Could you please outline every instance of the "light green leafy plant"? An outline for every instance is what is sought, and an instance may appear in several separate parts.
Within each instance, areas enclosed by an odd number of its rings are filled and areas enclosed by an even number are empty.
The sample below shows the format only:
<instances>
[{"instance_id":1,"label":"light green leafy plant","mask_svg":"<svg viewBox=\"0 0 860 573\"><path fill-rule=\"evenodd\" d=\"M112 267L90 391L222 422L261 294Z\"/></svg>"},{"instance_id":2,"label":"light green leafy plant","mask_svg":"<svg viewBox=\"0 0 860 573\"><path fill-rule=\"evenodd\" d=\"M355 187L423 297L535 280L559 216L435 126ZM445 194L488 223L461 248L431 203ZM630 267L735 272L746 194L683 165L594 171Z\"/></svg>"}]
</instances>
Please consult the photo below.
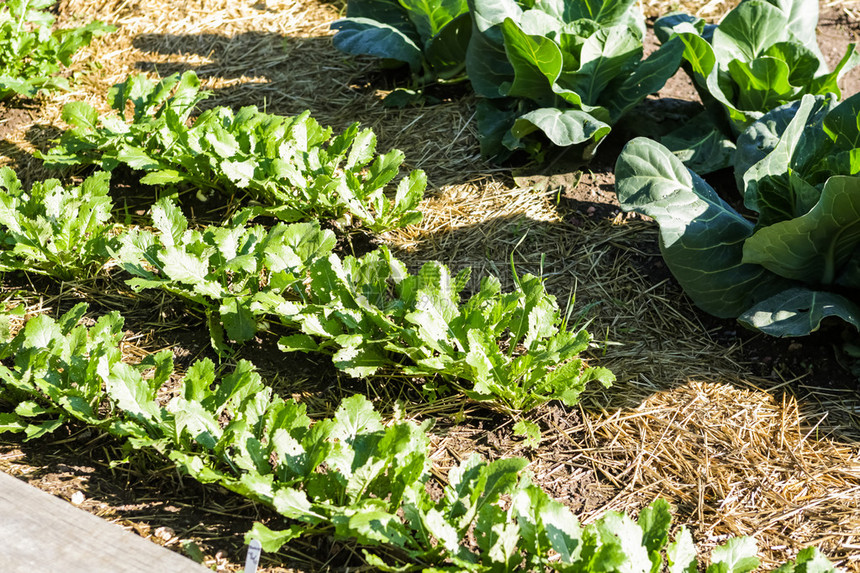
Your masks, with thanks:
<instances>
[{"instance_id":1,"label":"light green leafy plant","mask_svg":"<svg viewBox=\"0 0 860 573\"><path fill-rule=\"evenodd\" d=\"M860 62L860 55L852 43L833 71L829 71L815 39L819 8L817 0L744 0L716 26L706 25L703 19L674 12L657 20L655 30L661 41L680 39L685 45L684 68L691 77L707 110L690 124L663 139L663 143L678 154L688 167L701 174L730 166L735 139L754 121L770 110L806 95L841 95L836 81Z\"/></svg>"},{"instance_id":2,"label":"light green leafy plant","mask_svg":"<svg viewBox=\"0 0 860 573\"><path fill-rule=\"evenodd\" d=\"M69 66L74 53L91 42L93 37L116 29L96 21L79 28L52 30L55 18L48 10L56 0L7 0L0 5L0 102L16 94L32 98L39 90L63 89L68 87L68 80L57 75L62 66Z\"/></svg>"},{"instance_id":3,"label":"light green leafy plant","mask_svg":"<svg viewBox=\"0 0 860 573\"><path fill-rule=\"evenodd\" d=\"M65 188L55 179L34 183L29 192L24 190L14 171L6 166L0 169L0 271L21 270L49 275L65 280L86 277L101 267L109 259L108 248L115 243L111 212L112 204L108 195L110 174L101 172L89 177L79 187Z\"/></svg>"},{"instance_id":4,"label":"light green leafy plant","mask_svg":"<svg viewBox=\"0 0 860 573\"><path fill-rule=\"evenodd\" d=\"M218 373L210 360L192 363L173 398L164 403L158 392L173 376L172 352L164 350L133 366L122 362L119 347L123 321L116 312L102 317L90 328L77 325L87 308L82 303L58 320L42 315L29 320L13 340L0 344L0 404L12 406L12 411L0 411L0 432L26 432L29 439L44 435L68 420L77 420L125 441L128 450L152 449L173 462L177 468L204 484L214 483L273 509L288 520L275 529L257 523L249 533L269 552L300 536L326 534L358 542L369 565L384 571L441 573L555 570L591 572L624 571L643 573L661 570L667 562L671 573L697 571L698 560L690 533L682 527L674 542L669 543L670 505L659 499L641 511L638 520L613 511L584 528L564 505L551 499L522 472L528 461L517 457L487 463L474 456L449 471L443 495L434 502L425 486L431 475L427 433L431 425L396 419L386 425L364 396L354 396L343 401L332 418L310 421L304 405L275 396L248 362L240 362L230 374ZM707 573L746 573L758 566L755 541L738 537L715 549ZM782 573L809 571L835 573L833 566L812 547L778 570Z\"/></svg>"},{"instance_id":5,"label":"light green leafy plant","mask_svg":"<svg viewBox=\"0 0 860 573\"><path fill-rule=\"evenodd\" d=\"M398 149L377 157L375 136L370 129L360 130L357 123L333 138L331 128L323 128L306 112L293 118L261 113L252 105L235 112L223 106L206 110L191 122L190 118L197 104L207 97L193 71L181 75L175 74L156 83L140 74L112 87L107 97L116 114L101 116L85 102L71 102L64 107L63 119L73 127L63 134L57 146L41 157L50 165L96 164L109 172L121 164L146 173L141 183L232 193L243 191L272 208L271 213L286 221L329 219L359 220L373 233L418 222L422 215L417 209L427 183L425 174L415 170L400 180L391 199L386 194L388 184L398 176L404 156ZM127 104L134 105L130 121L124 120Z\"/></svg>"},{"instance_id":6,"label":"light green leafy plant","mask_svg":"<svg viewBox=\"0 0 860 573\"><path fill-rule=\"evenodd\" d=\"M615 378L604 368L587 368L578 355L587 349L591 338L586 331L569 332L556 303L537 276L524 275L513 292L503 293L498 279L489 276L482 281L478 292L461 302L470 271L452 277L445 266L431 261L414 276L383 247L360 258L333 255L334 236L314 223L279 225L270 231L245 225L253 213L244 211L229 225L192 232L179 209L164 199L153 207L153 223L160 233L136 230L123 236L118 258L123 268L137 277L128 282L134 288L163 288L206 307L216 347L223 348L222 321L228 336L239 343L253 338L261 321L274 319L299 332L280 339L284 351L321 352L332 355L335 366L354 376L369 376L383 369L396 369L408 375L429 378L428 391L433 391L435 378L479 400L491 400L507 410L528 410L552 398L574 404L586 383L595 379L607 385Z\"/></svg>"}]
</instances>

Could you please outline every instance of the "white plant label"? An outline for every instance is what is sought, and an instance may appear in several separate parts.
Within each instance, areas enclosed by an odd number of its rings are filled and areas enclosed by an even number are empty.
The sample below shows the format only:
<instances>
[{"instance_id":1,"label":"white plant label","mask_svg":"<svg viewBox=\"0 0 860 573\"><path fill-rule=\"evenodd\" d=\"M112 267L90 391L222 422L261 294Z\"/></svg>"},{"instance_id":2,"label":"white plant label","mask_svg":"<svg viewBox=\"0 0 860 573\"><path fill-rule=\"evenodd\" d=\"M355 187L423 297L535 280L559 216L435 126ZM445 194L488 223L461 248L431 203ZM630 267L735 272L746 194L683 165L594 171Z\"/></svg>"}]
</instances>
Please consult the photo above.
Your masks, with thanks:
<instances>
[{"instance_id":1,"label":"white plant label","mask_svg":"<svg viewBox=\"0 0 860 573\"><path fill-rule=\"evenodd\" d=\"M262 550L260 541L255 539L250 542L247 553L244 569L244 573L256 573Z\"/></svg>"}]
</instances>

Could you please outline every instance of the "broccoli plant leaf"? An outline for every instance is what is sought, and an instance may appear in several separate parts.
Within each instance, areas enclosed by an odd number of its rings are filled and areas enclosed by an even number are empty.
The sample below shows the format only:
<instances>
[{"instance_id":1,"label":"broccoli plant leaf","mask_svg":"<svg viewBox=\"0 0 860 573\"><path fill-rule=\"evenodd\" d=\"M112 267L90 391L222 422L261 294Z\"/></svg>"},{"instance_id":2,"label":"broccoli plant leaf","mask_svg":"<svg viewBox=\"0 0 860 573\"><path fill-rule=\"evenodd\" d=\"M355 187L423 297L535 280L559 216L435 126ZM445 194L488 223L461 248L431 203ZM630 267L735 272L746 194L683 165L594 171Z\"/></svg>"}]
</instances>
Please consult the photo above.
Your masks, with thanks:
<instances>
[{"instance_id":1,"label":"broccoli plant leaf","mask_svg":"<svg viewBox=\"0 0 860 573\"><path fill-rule=\"evenodd\" d=\"M556 108L542 108L527 113L516 119L511 129L511 134L518 139L522 139L538 129L542 132L556 145L564 147L591 141L599 141L609 133L611 128L608 124L598 120L592 114L579 110L563 110Z\"/></svg>"},{"instance_id":2,"label":"broccoli plant leaf","mask_svg":"<svg viewBox=\"0 0 860 573\"><path fill-rule=\"evenodd\" d=\"M334 22L331 27L339 32L335 35L333 42L336 48L344 52L356 55L369 55L381 58L387 58L407 63L414 72L420 71L423 58L422 50L413 40L395 27L366 18L350 18Z\"/></svg>"},{"instance_id":3,"label":"broccoli plant leaf","mask_svg":"<svg viewBox=\"0 0 860 573\"><path fill-rule=\"evenodd\" d=\"M743 245L743 262L757 264L784 277L827 285L833 284L841 268L851 259L860 240L860 177L836 176L827 179L819 200L809 212L801 216L760 228Z\"/></svg>"},{"instance_id":4,"label":"broccoli plant leaf","mask_svg":"<svg viewBox=\"0 0 860 573\"><path fill-rule=\"evenodd\" d=\"M838 317L847 323L860 329L860 306L843 296L828 291L816 291L804 288L793 288L781 292L754 305L739 317L739 321L746 326L776 337L784 337L805 336L817 330L826 317Z\"/></svg>"},{"instance_id":5,"label":"broccoli plant leaf","mask_svg":"<svg viewBox=\"0 0 860 573\"><path fill-rule=\"evenodd\" d=\"M741 2L715 27L707 27L702 20L686 15L670 14L658 19L654 26L662 42L680 38L686 46L684 68L692 78L706 107L712 112L717 129L727 120L730 128L726 133L734 139L766 112L807 95L824 95L831 93L840 98L837 82L847 70L860 63L860 53L851 45L833 71L829 71L816 41L815 32L819 9L813 0L746 0Z\"/></svg>"},{"instance_id":6,"label":"broccoli plant leaf","mask_svg":"<svg viewBox=\"0 0 860 573\"><path fill-rule=\"evenodd\" d=\"M616 168L618 198L624 211L633 210L654 218L660 226L660 248L668 266L685 291L698 306L710 313L722 317L737 317L754 303L778 292L789 282L757 265L743 262L744 243L752 235L754 226L723 201L710 186L689 170L666 148L648 139L637 138L626 145L619 157Z\"/></svg>"}]
</instances>

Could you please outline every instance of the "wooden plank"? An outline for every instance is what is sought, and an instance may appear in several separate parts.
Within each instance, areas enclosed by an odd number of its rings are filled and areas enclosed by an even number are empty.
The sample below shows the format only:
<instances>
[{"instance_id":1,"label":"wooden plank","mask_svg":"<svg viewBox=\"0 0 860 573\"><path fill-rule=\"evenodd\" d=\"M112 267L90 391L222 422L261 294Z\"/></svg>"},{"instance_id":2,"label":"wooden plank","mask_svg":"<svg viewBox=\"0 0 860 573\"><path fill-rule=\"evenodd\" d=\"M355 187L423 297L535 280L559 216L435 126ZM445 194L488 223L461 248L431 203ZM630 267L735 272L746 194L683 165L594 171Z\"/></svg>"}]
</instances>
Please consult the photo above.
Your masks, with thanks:
<instances>
[{"instance_id":1,"label":"wooden plank","mask_svg":"<svg viewBox=\"0 0 860 573\"><path fill-rule=\"evenodd\" d=\"M17 479L0 472L0 568L5 573L27 573L57 571L65 573L138 573L144 571L172 573L202 573L209 570L185 557L155 544Z\"/></svg>"}]
</instances>

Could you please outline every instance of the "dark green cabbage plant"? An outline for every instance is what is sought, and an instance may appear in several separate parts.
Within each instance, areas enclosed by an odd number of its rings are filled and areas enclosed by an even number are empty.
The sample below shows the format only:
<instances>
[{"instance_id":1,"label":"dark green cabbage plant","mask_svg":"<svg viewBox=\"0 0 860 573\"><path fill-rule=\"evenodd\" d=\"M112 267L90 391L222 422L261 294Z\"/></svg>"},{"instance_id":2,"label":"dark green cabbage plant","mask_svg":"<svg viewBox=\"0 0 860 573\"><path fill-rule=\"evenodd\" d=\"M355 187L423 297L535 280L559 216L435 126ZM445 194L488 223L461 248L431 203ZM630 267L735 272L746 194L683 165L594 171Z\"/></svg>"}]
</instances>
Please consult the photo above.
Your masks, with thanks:
<instances>
[{"instance_id":1,"label":"dark green cabbage plant","mask_svg":"<svg viewBox=\"0 0 860 573\"><path fill-rule=\"evenodd\" d=\"M860 330L860 111L860 93L838 104L835 96L804 96L800 101L777 108L753 123L740 137L735 155L736 174L745 207L758 215L751 222L720 197L701 177L687 168L667 147L646 138L633 139L623 150L616 165L617 192L622 208L653 217L660 226L659 244L665 261L684 290L700 308L718 317L737 317L743 325L778 337L803 336L817 330L826 317L836 317Z\"/></svg>"},{"instance_id":2,"label":"dark green cabbage plant","mask_svg":"<svg viewBox=\"0 0 860 573\"><path fill-rule=\"evenodd\" d=\"M472 13L473 29L466 59L467 73L475 91L484 98L479 105L477 115L479 137L484 155L503 157L520 148L540 158L542 140L533 136L541 134L556 146L581 146L586 159L618 120L651 93L658 91L678 69L684 48L680 41L671 41L643 60L644 19L634 0L469 0Z\"/></svg>"},{"instance_id":3,"label":"dark green cabbage plant","mask_svg":"<svg viewBox=\"0 0 860 573\"><path fill-rule=\"evenodd\" d=\"M452 82L465 80L465 55L472 27L467 0L349 0L345 18L334 22L330 27L338 31L332 40L336 49L350 54L376 56L394 67L408 65L413 77L410 87L396 89L384 99L387 105L396 106L421 102L424 98L421 89L434 82Z\"/></svg>"},{"instance_id":4,"label":"dark green cabbage plant","mask_svg":"<svg viewBox=\"0 0 860 573\"><path fill-rule=\"evenodd\" d=\"M676 38L684 43L683 67L693 81L706 109L693 123L664 138L663 143L678 154L692 170L703 173L730 166L735 140L750 124L772 109L799 99L804 95L824 95L832 93L842 97L836 81L860 62L860 55L852 43L831 72L817 44L816 31L819 11L818 0L744 0L715 25L706 25L703 19L681 13L669 13L655 22L655 32L662 43Z\"/></svg>"}]
</instances>

